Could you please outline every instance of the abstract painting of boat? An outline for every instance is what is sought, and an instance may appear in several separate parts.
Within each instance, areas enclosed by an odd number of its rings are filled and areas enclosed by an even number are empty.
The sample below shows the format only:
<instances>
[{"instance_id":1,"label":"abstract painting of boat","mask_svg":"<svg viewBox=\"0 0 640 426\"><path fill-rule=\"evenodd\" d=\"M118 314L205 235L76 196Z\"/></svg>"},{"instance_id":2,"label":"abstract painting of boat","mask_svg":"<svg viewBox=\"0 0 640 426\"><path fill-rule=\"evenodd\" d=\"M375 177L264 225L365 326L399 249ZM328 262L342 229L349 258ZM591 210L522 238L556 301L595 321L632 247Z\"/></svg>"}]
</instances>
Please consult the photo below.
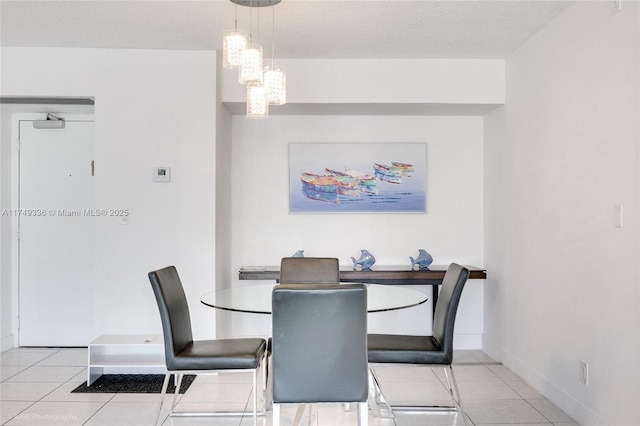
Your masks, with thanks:
<instances>
[{"instance_id":1,"label":"abstract painting of boat","mask_svg":"<svg viewBox=\"0 0 640 426\"><path fill-rule=\"evenodd\" d=\"M426 144L422 143L289 143L289 211L294 213L301 212L415 212L422 213L426 212Z\"/></svg>"},{"instance_id":2,"label":"abstract painting of boat","mask_svg":"<svg viewBox=\"0 0 640 426\"><path fill-rule=\"evenodd\" d=\"M307 172L302 172L300 179L303 185L303 187L312 190L322 192L337 192L338 184L337 180L331 176L319 175Z\"/></svg>"},{"instance_id":3,"label":"abstract painting of boat","mask_svg":"<svg viewBox=\"0 0 640 426\"><path fill-rule=\"evenodd\" d=\"M319 190L314 189L313 187L307 186L303 186L302 190L302 194L308 199L318 201L339 204L338 195L337 191L330 192Z\"/></svg>"},{"instance_id":4,"label":"abstract painting of boat","mask_svg":"<svg viewBox=\"0 0 640 426\"><path fill-rule=\"evenodd\" d=\"M358 184L360 188L364 193L374 195L378 195L379 192L376 183L376 179L372 176L362 172L354 170L347 169L343 172L347 175L358 179Z\"/></svg>"},{"instance_id":5,"label":"abstract painting of boat","mask_svg":"<svg viewBox=\"0 0 640 426\"><path fill-rule=\"evenodd\" d=\"M399 162L393 162L392 160L391 165L401 171L401 175L404 176L411 177L413 172L415 171L415 166L411 164Z\"/></svg>"},{"instance_id":6,"label":"abstract painting of boat","mask_svg":"<svg viewBox=\"0 0 640 426\"><path fill-rule=\"evenodd\" d=\"M391 166L375 163L374 163L373 167L374 171L374 175L379 179L390 183L397 184L402 183L402 174L401 169Z\"/></svg>"},{"instance_id":7,"label":"abstract painting of boat","mask_svg":"<svg viewBox=\"0 0 640 426\"><path fill-rule=\"evenodd\" d=\"M327 175L335 178L338 184L338 188L353 189L357 188L359 183L359 179L348 175L342 172L326 168L325 167L325 171Z\"/></svg>"}]
</instances>

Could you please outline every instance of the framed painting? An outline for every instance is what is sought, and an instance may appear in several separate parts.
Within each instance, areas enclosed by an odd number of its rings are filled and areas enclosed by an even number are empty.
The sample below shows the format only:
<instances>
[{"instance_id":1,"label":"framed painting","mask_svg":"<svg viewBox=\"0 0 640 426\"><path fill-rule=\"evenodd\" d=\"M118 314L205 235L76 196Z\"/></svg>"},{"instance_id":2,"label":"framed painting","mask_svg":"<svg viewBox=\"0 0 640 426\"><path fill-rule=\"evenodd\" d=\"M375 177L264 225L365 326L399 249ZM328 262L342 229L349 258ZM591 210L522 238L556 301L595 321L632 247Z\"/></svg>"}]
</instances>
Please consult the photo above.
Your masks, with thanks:
<instances>
[{"instance_id":1,"label":"framed painting","mask_svg":"<svg viewBox=\"0 0 640 426\"><path fill-rule=\"evenodd\" d=\"M293 213L322 212L416 213L426 213L426 143L290 143L289 148L289 211Z\"/></svg>"}]
</instances>

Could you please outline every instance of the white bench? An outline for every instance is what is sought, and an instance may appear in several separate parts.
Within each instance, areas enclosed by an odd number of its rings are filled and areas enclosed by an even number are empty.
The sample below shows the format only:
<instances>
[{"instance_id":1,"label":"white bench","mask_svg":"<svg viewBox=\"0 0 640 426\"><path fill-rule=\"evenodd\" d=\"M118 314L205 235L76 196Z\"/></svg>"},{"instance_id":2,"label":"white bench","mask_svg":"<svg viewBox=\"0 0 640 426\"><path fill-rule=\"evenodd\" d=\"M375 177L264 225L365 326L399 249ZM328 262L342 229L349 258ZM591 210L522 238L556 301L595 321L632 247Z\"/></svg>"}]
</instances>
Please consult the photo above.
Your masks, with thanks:
<instances>
[{"instance_id":1,"label":"white bench","mask_svg":"<svg viewBox=\"0 0 640 426\"><path fill-rule=\"evenodd\" d=\"M140 373L140 369L146 372L154 371L160 373L166 373L163 336L158 335L102 335L90 343L88 349L87 387L106 372L117 372Z\"/></svg>"}]
</instances>

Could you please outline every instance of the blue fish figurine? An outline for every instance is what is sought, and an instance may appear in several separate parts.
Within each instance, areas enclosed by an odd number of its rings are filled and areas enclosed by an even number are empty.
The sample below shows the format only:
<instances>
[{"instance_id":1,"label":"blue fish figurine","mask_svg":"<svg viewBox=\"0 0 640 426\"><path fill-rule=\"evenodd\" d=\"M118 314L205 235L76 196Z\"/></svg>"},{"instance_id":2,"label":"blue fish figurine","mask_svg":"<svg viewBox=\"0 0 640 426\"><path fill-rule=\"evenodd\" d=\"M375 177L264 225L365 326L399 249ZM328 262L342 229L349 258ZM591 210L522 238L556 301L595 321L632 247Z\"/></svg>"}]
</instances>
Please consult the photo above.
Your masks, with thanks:
<instances>
[{"instance_id":1,"label":"blue fish figurine","mask_svg":"<svg viewBox=\"0 0 640 426\"><path fill-rule=\"evenodd\" d=\"M354 270L370 270L372 265L375 263L375 257L371 253L366 250L361 250L361 254L360 258L356 260L354 257L350 257L353 263Z\"/></svg>"},{"instance_id":2,"label":"blue fish figurine","mask_svg":"<svg viewBox=\"0 0 640 426\"><path fill-rule=\"evenodd\" d=\"M304 250L298 250L290 257L304 257Z\"/></svg>"},{"instance_id":3,"label":"blue fish figurine","mask_svg":"<svg viewBox=\"0 0 640 426\"><path fill-rule=\"evenodd\" d=\"M417 258L409 257L411 263L412 269L417 270L415 269L424 270L428 270L433 260L432 256L424 249L419 249L419 254Z\"/></svg>"}]
</instances>

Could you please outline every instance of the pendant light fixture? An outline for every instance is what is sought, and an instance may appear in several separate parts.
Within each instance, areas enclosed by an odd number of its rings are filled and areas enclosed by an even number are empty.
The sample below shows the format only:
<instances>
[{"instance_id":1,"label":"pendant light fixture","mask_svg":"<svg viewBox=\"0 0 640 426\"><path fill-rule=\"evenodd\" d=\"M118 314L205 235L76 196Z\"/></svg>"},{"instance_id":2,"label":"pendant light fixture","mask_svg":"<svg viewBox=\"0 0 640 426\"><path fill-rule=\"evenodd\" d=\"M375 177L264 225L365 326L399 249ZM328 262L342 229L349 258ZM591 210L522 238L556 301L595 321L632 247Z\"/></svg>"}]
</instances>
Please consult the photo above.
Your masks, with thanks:
<instances>
[{"instance_id":1,"label":"pendant light fixture","mask_svg":"<svg viewBox=\"0 0 640 426\"><path fill-rule=\"evenodd\" d=\"M239 73L239 83L248 86L263 86L263 50L261 45L257 43L251 43L241 53Z\"/></svg>"},{"instance_id":2,"label":"pendant light fixture","mask_svg":"<svg viewBox=\"0 0 640 426\"><path fill-rule=\"evenodd\" d=\"M239 67L241 62L241 57L242 51L248 46L248 37L246 33L238 31L237 26L237 4L235 7L234 31L225 31L223 35L223 67L230 69L234 69Z\"/></svg>"},{"instance_id":3,"label":"pendant light fixture","mask_svg":"<svg viewBox=\"0 0 640 426\"><path fill-rule=\"evenodd\" d=\"M272 50L271 65L264 68L264 78L265 96L268 103L275 105L282 105L286 103L286 74L283 69L275 67L275 8L273 9L272 30Z\"/></svg>"},{"instance_id":4,"label":"pendant light fixture","mask_svg":"<svg viewBox=\"0 0 640 426\"><path fill-rule=\"evenodd\" d=\"M247 86L246 90L247 92L247 111L246 109L247 118L263 119L268 118L269 105L265 96L265 88L262 86Z\"/></svg>"},{"instance_id":5,"label":"pendant light fixture","mask_svg":"<svg viewBox=\"0 0 640 426\"><path fill-rule=\"evenodd\" d=\"M241 61L241 55L248 43L248 40L246 34L234 31L228 31L230 32L225 32L223 40L223 67L230 69L239 68Z\"/></svg>"},{"instance_id":6,"label":"pendant light fixture","mask_svg":"<svg viewBox=\"0 0 640 426\"><path fill-rule=\"evenodd\" d=\"M261 45L253 42L253 0L250 0L249 4L250 6L250 20L249 45L241 52L239 74L239 83L248 86L261 86L263 83L262 67L263 69L263 50ZM256 38L259 39L259 9L257 9L257 23Z\"/></svg>"},{"instance_id":7,"label":"pendant light fixture","mask_svg":"<svg viewBox=\"0 0 640 426\"><path fill-rule=\"evenodd\" d=\"M282 0L229 0L236 5L235 27L233 31L225 32L223 42L223 67L231 69L238 68L238 81L246 87L247 109L247 118L268 118L269 104L280 105L286 103L286 76L283 70L274 66L275 38L275 10L273 14L272 35L272 55L271 66L264 67L263 60L263 48L259 43L253 40L253 8L258 8L277 5ZM250 14L249 19L250 23L248 39L245 32L237 31L237 5L249 7ZM256 39L259 39L259 9L257 9L257 24Z\"/></svg>"}]
</instances>

